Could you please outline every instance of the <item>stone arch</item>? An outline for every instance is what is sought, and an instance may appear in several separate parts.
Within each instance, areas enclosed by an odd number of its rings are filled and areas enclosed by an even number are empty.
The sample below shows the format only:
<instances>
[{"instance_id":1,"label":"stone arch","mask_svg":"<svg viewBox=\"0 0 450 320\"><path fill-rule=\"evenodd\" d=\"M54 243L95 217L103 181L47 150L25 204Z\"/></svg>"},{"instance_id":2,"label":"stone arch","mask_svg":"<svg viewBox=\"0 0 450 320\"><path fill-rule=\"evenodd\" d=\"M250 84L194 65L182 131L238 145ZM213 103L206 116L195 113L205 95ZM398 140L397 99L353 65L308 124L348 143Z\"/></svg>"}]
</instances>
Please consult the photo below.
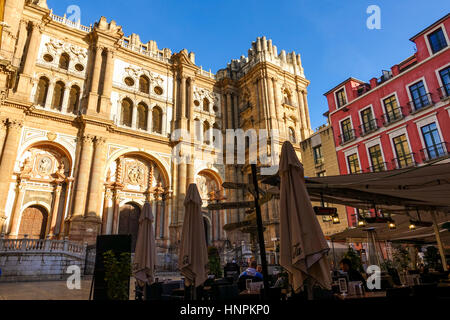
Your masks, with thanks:
<instances>
[{"instance_id":1,"label":"stone arch","mask_svg":"<svg viewBox=\"0 0 450 320\"><path fill-rule=\"evenodd\" d=\"M131 127L132 125L133 111L133 107L134 103L129 97L125 98L121 101L120 112L120 124L126 126Z\"/></svg>"},{"instance_id":2,"label":"stone arch","mask_svg":"<svg viewBox=\"0 0 450 320\"><path fill-rule=\"evenodd\" d=\"M37 84L35 95L35 99L34 101L36 105L45 106L46 103L48 98L48 92L50 84L50 80L45 76L44 75L39 77Z\"/></svg>"},{"instance_id":3,"label":"stone arch","mask_svg":"<svg viewBox=\"0 0 450 320\"><path fill-rule=\"evenodd\" d=\"M139 78L139 91L142 93L149 94L150 90L150 81L148 77L144 74L141 74Z\"/></svg>"},{"instance_id":4,"label":"stone arch","mask_svg":"<svg viewBox=\"0 0 450 320\"><path fill-rule=\"evenodd\" d=\"M69 69L70 59L70 55L65 52L64 51L61 55L58 63L58 67L62 69L67 70Z\"/></svg>"},{"instance_id":5,"label":"stone arch","mask_svg":"<svg viewBox=\"0 0 450 320\"><path fill-rule=\"evenodd\" d=\"M200 194L203 200L208 200L210 196L212 191L218 191L221 193L223 189L222 186L223 181L219 173L211 169L200 169L195 175L195 182L197 185ZM211 190L214 188L216 190Z\"/></svg>"},{"instance_id":6,"label":"stone arch","mask_svg":"<svg viewBox=\"0 0 450 320\"><path fill-rule=\"evenodd\" d=\"M51 109L61 111L64 98L64 96L66 85L62 80L57 80L54 86L53 93L52 101L51 105Z\"/></svg>"},{"instance_id":7,"label":"stone arch","mask_svg":"<svg viewBox=\"0 0 450 320\"><path fill-rule=\"evenodd\" d=\"M161 175L163 182L163 187L169 187L170 185L169 166L162 161L158 156L147 153L147 152L136 149L135 150L131 149L125 149L116 152L109 158L106 164L105 168L104 177L107 177L109 168L111 167L112 163L116 161L120 156L129 157L136 157L144 159L151 162L155 163Z\"/></svg>"},{"instance_id":8,"label":"stone arch","mask_svg":"<svg viewBox=\"0 0 450 320\"><path fill-rule=\"evenodd\" d=\"M137 113L136 117L137 123L137 129L146 130L148 130L148 127L149 125L147 121L148 119L148 115L149 109L146 103L141 101L141 102L138 103L137 108Z\"/></svg>"},{"instance_id":9,"label":"stone arch","mask_svg":"<svg viewBox=\"0 0 450 320\"><path fill-rule=\"evenodd\" d=\"M152 109L152 130L153 132L162 133L163 117L163 112L161 107L158 106L160 105L155 105Z\"/></svg>"}]
</instances>

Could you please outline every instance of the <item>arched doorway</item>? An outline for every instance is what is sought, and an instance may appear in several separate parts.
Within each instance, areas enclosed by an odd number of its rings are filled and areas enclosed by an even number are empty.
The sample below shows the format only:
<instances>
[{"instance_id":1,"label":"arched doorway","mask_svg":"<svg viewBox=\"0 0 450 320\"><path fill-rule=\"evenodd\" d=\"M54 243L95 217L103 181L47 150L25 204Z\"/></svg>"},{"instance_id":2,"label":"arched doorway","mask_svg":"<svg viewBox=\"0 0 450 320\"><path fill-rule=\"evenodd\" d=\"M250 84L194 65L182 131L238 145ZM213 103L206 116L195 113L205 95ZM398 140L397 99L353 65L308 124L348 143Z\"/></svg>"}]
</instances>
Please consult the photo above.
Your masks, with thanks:
<instances>
[{"instance_id":1,"label":"arched doorway","mask_svg":"<svg viewBox=\"0 0 450 320\"><path fill-rule=\"evenodd\" d=\"M130 234L132 237L132 247L131 245L132 252L134 252L136 244L139 225L140 209L136 204L130 202L126 204L120 209L119 222L118 234Z\"/></svg>"},{"instance_id":2,"label":"arched doorway","mask_svg":"<svg viewBox=\"0 0 450 320\"><path fill-rule=\"evenodd\" d=\"M32 239L44 239L45 235L48 217L48 214L46 209L40 206L30 206L23 211L19 228L18 238L24 238L25 235Z\"/></svg>"}]
</instances>

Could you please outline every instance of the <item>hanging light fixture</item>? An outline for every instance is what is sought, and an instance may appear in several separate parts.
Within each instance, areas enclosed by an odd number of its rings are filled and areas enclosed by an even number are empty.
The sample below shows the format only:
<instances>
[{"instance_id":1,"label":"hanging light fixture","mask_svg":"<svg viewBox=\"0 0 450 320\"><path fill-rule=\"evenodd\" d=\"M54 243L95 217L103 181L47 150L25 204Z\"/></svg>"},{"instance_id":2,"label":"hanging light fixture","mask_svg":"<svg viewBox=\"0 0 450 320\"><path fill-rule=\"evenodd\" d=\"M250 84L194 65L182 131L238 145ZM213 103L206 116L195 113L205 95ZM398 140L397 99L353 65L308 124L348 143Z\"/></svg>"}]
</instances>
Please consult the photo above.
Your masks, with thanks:
<instances>
[{"instance_id":1,"label":"hanging light fixture","mask_svg":"<svg viewBox=\"0 0 450 320\"><path fill-rule=\"evenodd\" d=\"M416 226L412 220L410 220L409 230L410 229L411 230L415 230L416 228Z\"/></svg>"},{"instance_id":2,"label":"hanging light fixture","mask_svg":"<svg viewBox=\"0 0 450 320\"><path fill-rule=\"evenodd\" d=\"M366 226L366 223L364 219L359 219L358 222L358 226L362 227Z\"/></svg>"},{"instance_id":3,"label":"hanging light fixture","mask_svg":"<svg viewBox=\"0 0 450 320\"><path fill-rule=\"evenodd\" d=\"M332 218L333 225L334 224L339 224L340 222L339 216L338 215L334 215Z\"/></svg>"},{"instance_id":4,"label":"hanging light fixture","mask_svg":"<svg viewBox=\"0 0 450 320\"><path fill-rule=\"evenodd\" d=\"M392 229L396 229L396 225L395 222L391 221L393 222L389 222L388 225L389 229L394 230Z\"/></svg>"}]
</instances>

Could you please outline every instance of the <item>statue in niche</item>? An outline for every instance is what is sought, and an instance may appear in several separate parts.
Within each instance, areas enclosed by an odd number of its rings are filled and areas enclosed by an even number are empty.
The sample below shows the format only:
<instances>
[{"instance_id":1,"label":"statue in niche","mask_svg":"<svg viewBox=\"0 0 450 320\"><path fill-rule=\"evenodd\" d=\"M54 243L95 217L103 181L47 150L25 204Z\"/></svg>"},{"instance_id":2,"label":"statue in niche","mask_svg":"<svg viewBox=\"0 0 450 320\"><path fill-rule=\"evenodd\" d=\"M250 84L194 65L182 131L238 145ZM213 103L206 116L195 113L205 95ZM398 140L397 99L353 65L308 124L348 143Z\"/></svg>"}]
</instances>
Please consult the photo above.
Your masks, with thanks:
<instances>
[{"instance_id":1,"label":"statue in niche","mask_svg":"<svg viewBox=\"0 0 450 320\"><path fill-rule=\"evenodd\" d=\"M32 162L30 157L28 157L24 160L23 164L21 174L26 175L24 174L29 174L32 170Z\"/></svg>"},{"instance_id":2,"label":"statue in niche","mask_svg":"<svg viewBox=\"0 0 450 320\"><path fill-rule=\"evenodd\" d=\"M48 157L44 157L40 159L38 166L38 172L41 174L49 174L51 170L52 164L52 160Z\"/></svg>"}]
</instances>

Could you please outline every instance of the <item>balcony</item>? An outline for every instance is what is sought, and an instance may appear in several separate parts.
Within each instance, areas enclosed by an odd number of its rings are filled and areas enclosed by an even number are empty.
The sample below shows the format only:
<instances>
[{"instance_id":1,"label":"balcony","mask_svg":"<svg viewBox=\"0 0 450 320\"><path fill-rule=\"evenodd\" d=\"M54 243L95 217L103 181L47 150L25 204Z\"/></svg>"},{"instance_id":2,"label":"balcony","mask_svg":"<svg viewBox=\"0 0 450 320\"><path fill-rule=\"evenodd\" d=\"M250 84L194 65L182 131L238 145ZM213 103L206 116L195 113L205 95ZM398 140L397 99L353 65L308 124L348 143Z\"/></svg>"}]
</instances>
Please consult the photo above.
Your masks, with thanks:
<instances>
[{"instance_id":1,"label":"balcony","mask_svg":"<svg viewBox=\"0 0 450 320\"><path fill-rule=\"evenodd\" d=\"M414 99L408 103L409 108L411 113L413 114L432 106L433 102L431 93L427 93Z\"/></svg>"},{"instance_id":2,"label":"balcony","mask_svg":"<svg viewBox=\"0 0 450 320\"><path fill-rule=\"evenodd\" d=\"M404 118L403 109L405 108L401 106L396 108L395 108L390 111L382 115L383 126L387 126L400 120Z\"/></svg>"},{"instance_id":3,"label":"balcony","mask_svg":"<svg viewBox=\"0 0 450 320\"><path fill-rule=\"evenodd\" d=\"M449 155L448 151L449 147L449 143L445 142L444 142L429 146L425 148L420 151L423 162L425 162L437 159L448 156Z\"/></svg>"},{"instance_id":4,"label":"balcony","mask_svg":"<svg viewBox=\"0 0 450 320\"><path fill-rule=\"evenodd\" d=\"M383 162L376 165L371 166L367 168L367 172L379 172L389 170L389 164L387 162Z\"/></svg>"},{"instance_id":5,"label":"balcony","mask_svg":"<svg viewBox=\"0 0 450 320\"><path fill-rule=\"evenodd\" d=\"M378 123L378 119L374 118L376 119L371 119L371 120L366 122L359 126L359 130L360 136L364 136L378 130L379 126Z\"/></svg>"},{"instance_id":6,"label":"balcony","mask_svg":"<svg viewBox=\"0 0 450 320\"><path fill-rule=\"evenodd\" d=\"M339 144L342 145L343 145L355 140L357 136L356 135L356 130L354 129L350 129L346 131L342 133L344 134L339 135Z\"/></svg>"},{"instance_id":7,"label":"balcony","mask_svg":"<svg viewBox=\"0 0 450 320\"><path fill-rule=\"evenodd\" d=\"M417 163L415 159L416 159L416 157L415 153L409 153L396 158L392 159L392 165L394 169L400 169L415 166Z\"/></svg>"},{"instance_id":8,"label":"balcony","mask_svg":"<svg viewBox=\"0 0 450 320\"><path fill-rule=\"evenodd\" d=\"M438 89L437 89L440 100L444 100L450 97L450 83L447 84L443 86Z\"/></svg>"},{"instance_id":9,"label":"balcony","mask_svg":"<svg viewBox=\"0 0 450 320\"><path fill-rule=\"evenodd\" d=\"M318 158L317 158L314 160L316 168L317 167L323 165L324 161L324 158L322 157Z\"/></svg>"}]
</instances>

